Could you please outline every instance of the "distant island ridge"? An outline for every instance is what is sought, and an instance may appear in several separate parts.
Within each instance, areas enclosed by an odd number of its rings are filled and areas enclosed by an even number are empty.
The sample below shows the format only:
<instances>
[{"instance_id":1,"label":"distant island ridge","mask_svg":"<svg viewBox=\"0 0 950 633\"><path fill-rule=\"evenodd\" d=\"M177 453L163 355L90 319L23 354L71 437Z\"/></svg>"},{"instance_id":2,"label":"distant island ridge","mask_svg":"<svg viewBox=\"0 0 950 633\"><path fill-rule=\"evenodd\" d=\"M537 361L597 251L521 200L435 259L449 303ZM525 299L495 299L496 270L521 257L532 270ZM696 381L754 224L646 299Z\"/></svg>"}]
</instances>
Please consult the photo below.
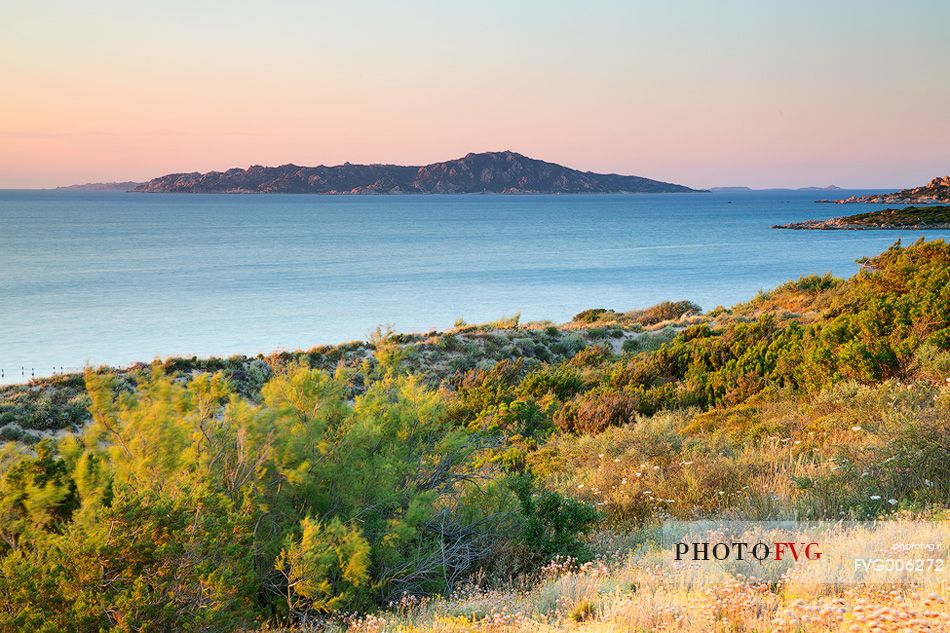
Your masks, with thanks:
<instances>
[{"instance_id":1,"label":"distant island ridge","mask_svg":"<svg viewBox=\"0 0 950 633\"><path fill-rule=\"evenodd\" d=\"M107 191L161 193L309 193L338 195L353 194L532 193L668 193L697 192L736 193L758 191L841 191L840 186L775 187L721 186L699 189L637 176L586 172L535 159L510 151L471 153L461 158L417 167L383 164L345 164L334 166L303 167L292 164L270 167L254 165L246 169L234 168L224 171L172 173L146 181L97 182L56 187L58 191ZM820 199L817 203L942 204L950 203L950 176L936 177L926 185L890 193L878 193L841 199Z\"/></svg>"},{"instance_id":2,"label":"distant island ridge","mask_svg":"<svg viewBox=\"0 0 950 633\"><path fill-rule=\"evenodd\" d=\"M133 192L136 188L145 186L149 181L127 181L125 182L94 182L54 187L58 191L100 191ZM695 191L721 193L734 193L764 191L832 191L843 190L843 188L833 185L823 187L813 186L796 188L778 187L756 188L745 186L717 186L704 190L700 189Z\"/></svg>"},{"instance_id":3,"label":"distant island ridge","mask_svg":"<svg viewBox=\"0 0 950 633\"><path fill-rule=\"evenodd\" d=\"M842 190L842 188L835 185L830 185L826 186L811 186L795 188L778 187L756 188L745 186L726 186L710 187L708 191L723 193L734 192L757 191L833 191Z\"/></svg>"},{"instance_id":4,"label":"distant island ridge","mask_svg":"<svg viewBox=\"0 0 950 633\"><path fill-rule=\"evenodd\" d=\"M586 172L535 159L510 151L466 154L463 158L421 166L343 164L335 166L304 167L292 164L270 167L255 165L245 169L235 168L222 172L213 171L169 174L132 187L131 191L149 193L300 193L323 194L371 194L548 193L687 193L699 191L685 186L637 176Z\"/></svg>"},{"instance_id":5,"label":"distant island ridge","mask_svg":"<svg viewBox=\"0 0 950 633\"><path fill-rule=\"evenodd\" d=\"M145 183L134 181L126 181L124 182L100 182L68 185L55 187L55 190L62 191L115 191L128 192Z\"/></svg>"}]
</instances>

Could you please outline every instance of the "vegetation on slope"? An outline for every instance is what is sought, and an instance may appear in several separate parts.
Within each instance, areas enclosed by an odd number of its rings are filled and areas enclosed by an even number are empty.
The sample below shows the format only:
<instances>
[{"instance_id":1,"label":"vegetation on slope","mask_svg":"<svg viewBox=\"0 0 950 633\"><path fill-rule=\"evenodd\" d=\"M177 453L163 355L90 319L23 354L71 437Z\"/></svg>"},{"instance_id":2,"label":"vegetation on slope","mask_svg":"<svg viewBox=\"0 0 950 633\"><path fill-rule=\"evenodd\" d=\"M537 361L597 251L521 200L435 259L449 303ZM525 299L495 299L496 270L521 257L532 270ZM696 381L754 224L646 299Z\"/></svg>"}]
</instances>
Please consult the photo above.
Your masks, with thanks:
<instances>
[{"instance_id":1,"label":"vegetation on slope","mask_svg":"<svg viewBox=\"0 0 950 633\"><path fill-rule=\"evenodd\" d=\"M901 208L892 208L821 220L813 220L776 226L772 228L808 230L852 230L875 229L889 230L900 229L950 229L950 206L938 205L936 206L912 206Z\"/></svg>"},{"instance_id":2,"label":"vegetation on slope","mask_svg":"<svg viewBox=\"0 0 950 633\"><path fill-rule=\"evenodd\" d=\"M805 518L870 518L897 512L927 514L947 507L950 488L947 430L950 407L950 244L934 241L889 248L846 282L826 276L801 278L735 307L697 315L693 304L666 304L638 314L588 310L567 327L519 326L517 319L425 336L380 334L373 342L266 358L223 361L176 360L122 372L86 371L83 389L54 381L16 390L5 413L22 427L19 411L49 410L55 429L62 403L88 402L89 421L66 415L77 427L58 438L7 444L0 459L0 630L228 630L278 624L305 627L346 611L370 612L403 597L448 594L475 574L485 587L500 587L516 577L547 586L541 568L561 555L587 561L603 549L597 544L664 517ZM543 609L558 621L586 621L607 610L581 591L567 610L556 601ZM64 391L45 400L49 383ZM352 625L375 631L372 618Z\"/></svg>"}]
</instances>

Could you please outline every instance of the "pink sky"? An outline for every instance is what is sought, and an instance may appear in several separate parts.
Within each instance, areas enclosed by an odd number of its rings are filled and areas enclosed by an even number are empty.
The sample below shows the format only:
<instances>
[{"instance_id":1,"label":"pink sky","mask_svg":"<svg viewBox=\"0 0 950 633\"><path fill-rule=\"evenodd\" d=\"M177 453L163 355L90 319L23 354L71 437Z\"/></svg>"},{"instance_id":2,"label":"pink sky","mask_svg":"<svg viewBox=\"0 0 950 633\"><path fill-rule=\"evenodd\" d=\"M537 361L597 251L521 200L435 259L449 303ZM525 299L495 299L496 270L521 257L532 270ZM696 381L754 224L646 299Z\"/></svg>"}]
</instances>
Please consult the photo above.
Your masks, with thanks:
<instances>
[{"instance_id":1,"label":"pink sky","mask_svg":"<svg viewBox=\"0 0 950 633\"><path fill-rule=\"evenodd\" d=\"M581 169L634 174L691 185L895 187L919 184L950 171L950 38L944 36L940 2L880 3L697 3L567 2L556 7L540 2L437 3L419 0L405 3L234 3L225 10L208 3L169 2L149 8L120 2L22 3L6 9L0 25L0 187L40 187L91 181L141 180L171 172L218 170L253 164L372 162L423 164L478 151L508 149Z\"/></svg>"}]
</instances>

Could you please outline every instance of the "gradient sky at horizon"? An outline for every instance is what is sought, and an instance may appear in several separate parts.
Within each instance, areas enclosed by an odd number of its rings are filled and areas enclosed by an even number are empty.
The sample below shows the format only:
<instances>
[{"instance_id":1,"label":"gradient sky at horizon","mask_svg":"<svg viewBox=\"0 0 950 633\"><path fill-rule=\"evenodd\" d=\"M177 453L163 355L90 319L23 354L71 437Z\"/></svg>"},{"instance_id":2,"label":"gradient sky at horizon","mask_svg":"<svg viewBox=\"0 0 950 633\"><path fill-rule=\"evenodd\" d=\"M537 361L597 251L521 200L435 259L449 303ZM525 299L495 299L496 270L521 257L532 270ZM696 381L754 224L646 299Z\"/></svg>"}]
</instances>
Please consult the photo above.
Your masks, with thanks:
<instances>
[{"instance_id":1,"label":"gradient sky at horizon","mask_svg":"<svg viewBox=\"0 0 950 633\"><path fill-rule=\"evenodd\" d=\"M741 2L546 2L522 0L366 2L140 2L6 2L0 20L0 187L26 188L94 181L142 180L171 172L219 170L253 164L338 164L345 161L424 164L479 151L507 149L585 170L634 174L690 185L894 187L917 185L950 171L950 40L946 35L947 4L939 1Z\"/></svg>"}]
</instances>

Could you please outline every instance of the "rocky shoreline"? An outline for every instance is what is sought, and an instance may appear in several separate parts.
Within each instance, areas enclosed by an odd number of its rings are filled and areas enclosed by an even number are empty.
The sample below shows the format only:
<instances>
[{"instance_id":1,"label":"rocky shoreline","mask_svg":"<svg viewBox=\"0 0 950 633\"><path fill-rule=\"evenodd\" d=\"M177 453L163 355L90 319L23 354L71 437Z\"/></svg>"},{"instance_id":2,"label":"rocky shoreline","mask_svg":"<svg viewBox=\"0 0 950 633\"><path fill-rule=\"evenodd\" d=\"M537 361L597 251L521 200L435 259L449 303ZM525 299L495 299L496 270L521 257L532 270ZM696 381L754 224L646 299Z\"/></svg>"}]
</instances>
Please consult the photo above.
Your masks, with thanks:
<instances>
[{"instance_id":1,"label":"rocky shoreline","mask_svg":"<svg viewBox=\"0 0 950 633\"><path fill-rule=\"evenodd\" d=\"M845 199L822 199L815 202L820 203L846 204L859 203L884 204L943 204L950 203L950 176L936 177L926 185L887 194L875 194L863 196L851 196Z\"/></svg>"},{"instance_id":2,"label":"rocky shoreline","mask_svg":"<svg viewBox=\"0 0 950 633\"><path fill-rule=\"evenodd\" d=\"M916 207L912 206L900 209L887 209L860 214L830 218L825 220L811 220L772 226L777 229L812 230L950 230L950 206L936 206Z\"/></svg>"},{"instance_id":3,"label":"rocky shoreline","mask_svg":"<svg viewBox=\"0 0 950 633\"><path fill-rule=\"evenodd\" d=\"M779 229L804 230L950 230L950 223L944 223L935 225L909 224L883 224L871 226L864 224L846 222L844 218L832 218L828 220L812 220L796 223L792 223L781 225L773 225L772 228Z\"/></svg>"}]
</instances>

